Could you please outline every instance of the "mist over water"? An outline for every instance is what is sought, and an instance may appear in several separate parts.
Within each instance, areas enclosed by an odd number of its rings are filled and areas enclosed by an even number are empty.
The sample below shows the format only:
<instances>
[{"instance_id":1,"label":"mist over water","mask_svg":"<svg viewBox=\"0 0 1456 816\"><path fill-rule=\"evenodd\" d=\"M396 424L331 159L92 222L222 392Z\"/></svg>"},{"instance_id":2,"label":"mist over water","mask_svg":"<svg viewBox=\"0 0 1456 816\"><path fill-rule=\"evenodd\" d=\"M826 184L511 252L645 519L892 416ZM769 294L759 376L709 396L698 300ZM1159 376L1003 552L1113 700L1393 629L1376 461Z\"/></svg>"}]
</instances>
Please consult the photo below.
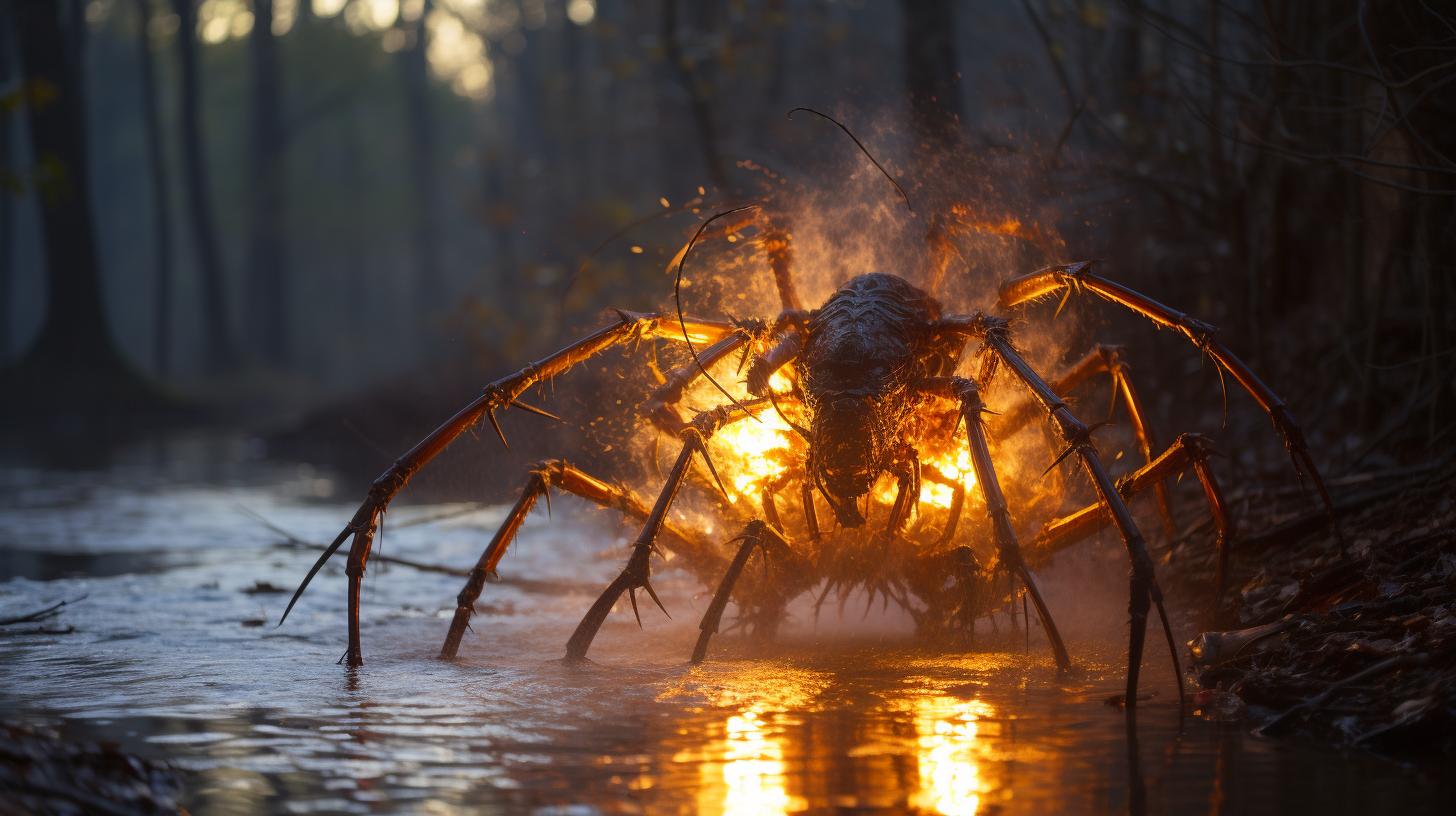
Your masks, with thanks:
<instances>
[{"instance_id":1,"label":"mist over water","mask_svg":"<svg viewBox=\"0 0 1456 816\"><path fill-rule=\"evenodd\" d=\"M1150 812L1286 812L1290 802L1331 812L1409 809L1436 802L1451 783L1430 771L1324 749L1255 740L1240 723L1179 722L1164 656L1151 638L1135 763L1130 763L1122 714L1102 701L1121 689L1123 647L1118 568L1100 580L1102 555L1080 554L1045 571L1049 601L1066 629L1078 671L1060 678L1034 630L1030 652L1002 616L998 636L983 622L977 651L960 651L914 641L907 620L851 597L842 616L829 603L817 626L802 601L779 641L760 644L731 633L716 638L706 664L686 663L709 593L680 571L664 569L656 581L672 619L645 605L641 632L624 603L610 618L584 667L560 663L564 641L597 592L618 570L634 530L568 499L556 500L554 516L532 515L502 567L503 583L488 585L456 663L436 660L461 578L372 564L365 587L363 667L353 672L335 664L344 648L344 581L339 563L327 566L284 627L274 628L289 594L256 591L271 585L290 591L315 556L283 547L244 507L304 540L326 541L351 509L331 499L329 478L309 470L255 463L209 481L183 469L164 474L133 465L91 474L7 470L0 520L0 610L7 614L82 596L59 619L76 630L68 635L13 635L0 639L0 708L8 716L59 724L68 735L111 737L141 755L169 760L184 772L184 801L194 813L306 812L713 813L823 812L846 807L870 812L973 813L1125 812L1144 799ZM410 526L410 518L467 507L403 506L389 513L381 553L462 568L472 563L502 517L502 508L482 508L438 523Z\"/></svg>"}]
</instances>

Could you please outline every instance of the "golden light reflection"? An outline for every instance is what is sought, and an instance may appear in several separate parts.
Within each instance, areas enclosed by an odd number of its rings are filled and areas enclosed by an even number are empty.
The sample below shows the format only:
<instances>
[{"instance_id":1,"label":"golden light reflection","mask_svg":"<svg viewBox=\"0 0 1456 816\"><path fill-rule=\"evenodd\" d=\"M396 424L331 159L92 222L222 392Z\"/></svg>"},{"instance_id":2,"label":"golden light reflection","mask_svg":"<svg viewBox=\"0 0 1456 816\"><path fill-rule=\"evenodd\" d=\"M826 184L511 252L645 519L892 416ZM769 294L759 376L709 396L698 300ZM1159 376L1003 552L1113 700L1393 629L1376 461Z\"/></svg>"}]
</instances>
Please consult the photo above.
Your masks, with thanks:
<instances>
[{"instance_id":1,"label":"golden light reflection","mask_svg":"<svg viewBox=\"0 0 1456 816\"><path fill-rule=\"evenodd\" d=\"M788 813L792 802L786 787L784 753L780 739L772 734L763 721L763 712L757 708L750 708L727 719L722 774L724 789L721 812L727 816L741 816Z\"/></svg>"},{"instance_id":2,"label":"golden light reflection","mask_svg":"<svg viewBox=\"0 0 1456 816\"><path fill-rule=\"evenodd\" d=\"M916 699L914 704L919 790L911 797L914 807L948 816L972 816L978 812L985 788L980 765L988 749L983 740L978 742L979 720L991 716L993 709L982 701L937 696Z\"/></svg>"}]
</instances>

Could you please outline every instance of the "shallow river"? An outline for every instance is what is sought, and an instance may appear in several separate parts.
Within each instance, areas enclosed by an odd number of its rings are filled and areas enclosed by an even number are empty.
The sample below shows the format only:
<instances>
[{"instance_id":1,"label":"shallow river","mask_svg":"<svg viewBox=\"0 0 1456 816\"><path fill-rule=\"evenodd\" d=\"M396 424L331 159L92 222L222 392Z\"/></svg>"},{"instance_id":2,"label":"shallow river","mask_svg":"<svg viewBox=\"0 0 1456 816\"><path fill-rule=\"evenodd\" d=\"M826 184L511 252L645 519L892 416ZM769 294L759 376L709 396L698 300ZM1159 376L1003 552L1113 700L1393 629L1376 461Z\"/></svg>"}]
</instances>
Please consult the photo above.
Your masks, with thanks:
<instances>
[{"instance_id":1,"label":"shallow river","mask_svg":"<svg viewBox=\"0 0 1456 816\"><path fill-rule=\"evenodd\" d=\"M1179 718L1161 653L1150 648L1148 689L1131 747L1121 713L1102 702L1121 686L1120 600L1081 607L1086 572L1048 575L1049 603L1067 619L1078 673L1059 679L1044 650L1009 640L996 649L967 655L916 645L896 618L853 609L816 627L803 610L780 642L766 646L720 636L704 666L686 665L707 594L684 577L665 573L660 584L672 621L645 607L643 632L621 608L605 626L586 667L559 663L564 641L599 588L617 572L631 532L602 515L557 499L554 518L532 517L502 570L507 582L488 586L457 663L436 660L461 579L397 566L371 568L365 594L365 667L351 671L335 664L344 648L342 563L326 568L284 627L274 627L289 595L256 591L259 582L291 590L314 555L285 547L248 510L306 541L326 541L350 514L325 478L298 467L171 469L133 463L94 473L0 470L0 617L84 596L49 625L75 626L71 634L0 636L0 718L58 725L67 733L115 739L138 754L171 762L184 774L184 802L193 813L315 812L710 813L862 812L968 814L1073 812L1282 813L1437 812L1456 792L1442 768L1251 737L1246 724ZM383 554L463 567L471 565L503 511L486 507L439 522L409 526L410 519L457 508L414 505L393 512L384 534ZM1126 586L1118 568L1096 592Z\"/></svg>"}]
</instances>

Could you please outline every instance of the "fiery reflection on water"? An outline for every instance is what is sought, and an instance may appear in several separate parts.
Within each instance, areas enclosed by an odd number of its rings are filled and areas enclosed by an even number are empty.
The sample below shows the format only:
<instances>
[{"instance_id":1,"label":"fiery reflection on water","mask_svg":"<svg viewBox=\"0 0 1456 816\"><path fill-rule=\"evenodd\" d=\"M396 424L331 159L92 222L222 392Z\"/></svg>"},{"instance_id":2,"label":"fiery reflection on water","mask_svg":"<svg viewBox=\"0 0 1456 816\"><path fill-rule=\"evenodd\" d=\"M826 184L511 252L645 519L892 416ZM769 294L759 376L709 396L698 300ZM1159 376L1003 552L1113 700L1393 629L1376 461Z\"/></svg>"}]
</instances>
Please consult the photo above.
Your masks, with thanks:
<instances>
[{"instance_id":1,"label":"fiery reflection on water","mask_svg":"<svg viewBox=\"0 0 1456 816\"><path fill-rule=\"evenodd\" d=\"M771 733L762 719L763 713L753 707L727 719L722 778L725 790L722 802L722 812L727 816L748 816L752 814L784 814L803 807L791 807L792 801L787 790L783 747L778 737Z\"/></svg>"},{"instance_id":2,"label":"fiery reflection on water","mask_svg":"<svg viewBox=\"0 0 1456 816\"><path fill-rule=\"evenodd\" d=\"M933 696L914 700L915 729L918 736L916 749L920 789L912 798L912 804L927 811L953 816L972 816L978 812L985 786L979 764L986 750L984 742L978 742L979 720L991 714L992 708L982 701Z\"/></svg>"},{"instance_id":3,"label":"fiery reflection on water","mask_svg":"<svg viewBox=\"0 0 1456 816\"><path fill-rule=\"evenodd\" d=\"M817 674L776 671L759 676L747 661L696 674L664 695L661 700L696 699L708 703L709 725L701 732L679 731L689 746L675 753L673 763L697 777L696 812L729 814L793 814L827 802L840 806L956 816L971 816L1006 798L1003 762L998 764L996 744L1002 737L994 705L980 698L957 696L932 683L887 695L851 716L835 705L821 711L831 690ZM823 764L824 756L842 754L847 764Z\"/></svg>"}]
</instances>

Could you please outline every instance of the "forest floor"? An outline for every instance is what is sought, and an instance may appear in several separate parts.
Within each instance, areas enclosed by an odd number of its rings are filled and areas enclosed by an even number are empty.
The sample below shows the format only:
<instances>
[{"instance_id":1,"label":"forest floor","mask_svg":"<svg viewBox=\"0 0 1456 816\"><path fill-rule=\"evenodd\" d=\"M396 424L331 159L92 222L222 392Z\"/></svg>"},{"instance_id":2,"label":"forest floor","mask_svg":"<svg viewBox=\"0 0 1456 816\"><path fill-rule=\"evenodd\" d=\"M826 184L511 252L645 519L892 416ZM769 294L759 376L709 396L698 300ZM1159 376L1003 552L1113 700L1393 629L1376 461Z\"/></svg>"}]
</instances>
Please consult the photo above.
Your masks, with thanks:
<instances>
[{"instance_id":1,"label":"forest floor","mask_svg":"<svg viewBox=\"0 0 1456 816\"><path fill-rule=\"evenodd\" d=\"M1207 717L1248 717L1265 736L1303 735L1397 753L1456 749L1456 540L1456 454L1425 465L1361 474L1330 484L1336 511L1335 533L1320 508L1280 521L1258 513L1275 502L1250 501L1239 522L1245 534L1234 539L1229 578L1218 618L1228 631L1207 631L1189 644L1201 689L1192 701ZM1216 568L1211 548L1180 548L1163 569L1169 583L1189 592L1208 591Z\"/></svg>"}]
</instances>

